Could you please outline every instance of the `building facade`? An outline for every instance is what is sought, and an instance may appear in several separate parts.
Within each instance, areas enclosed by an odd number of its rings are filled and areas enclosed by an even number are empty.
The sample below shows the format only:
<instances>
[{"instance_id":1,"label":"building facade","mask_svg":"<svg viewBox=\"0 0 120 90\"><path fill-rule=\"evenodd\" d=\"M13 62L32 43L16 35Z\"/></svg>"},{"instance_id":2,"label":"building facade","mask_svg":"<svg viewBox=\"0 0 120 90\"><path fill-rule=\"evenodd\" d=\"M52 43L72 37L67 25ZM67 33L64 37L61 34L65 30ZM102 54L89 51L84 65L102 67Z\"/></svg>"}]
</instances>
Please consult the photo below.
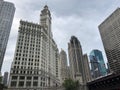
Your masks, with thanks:
<instances>
[{"instance_id":1,"label":"building facade","mask_svg":"<svg viewBox=\"0 0 120 90\"><path fill-rule=\"evenodd\" d=\"M84 72L83 67L83 60L82 62L83 58L82 50L79 40L74 36L72 36L69 43L68 44L68 50L70 63L71 77L73 80L79 80L80 84L81 83L85 82L83 81L84 79L83 78L84 74L83 76Z\"/></svg>"},{"instance_id":2,"label":"building facade","mask_svg":"<svg viewBox=\"0 0 120 90\"><path fill-rule=\"evenodd\" d=\"M5 52L6 50L7 45L8 41L11 28L14 15L15 11L15 7L13 3L8 2L1 0L0 1L0 72L1 70L3 61Z\"/></svg>"},{"instance_id":3,"label":"building facade","mask_svg":"<svg viewBox=\"0 0 120 90\"><path fill-rule=\"evenodd\" d=\"M71 78L70 67L71 66L67 66L67 76L66 74L67 78L67 79Z\"/></svg>"},{"instance_id":4,"label":"building facade","mask_svg":"<svg viewBox=\"0 0 120 90\"><path fill-rule=\"evenodd\" d=\"M72 76L71 78L75 80L79 80L81 83L85 83L91 80L90 70L89 63L88 59L87 54L84 54L83 56L82 49L81 45L78 39L74 36L72 36L70 42L69 44L68 42L68 50L70 63L70 67L68 68L70 68L70 72Z\"/></svg>"},{"instance_id":5,"label":"building facade","mask_svg":"<svg viewBox=\"0 0 120 90\"><path fill-rule=\"evenodd\" d=\"M100 50L92 50L89 57L90 57L91 66L92 74L93 78L96 78L100 76L105 76L107 74L107 70L105 64L102 53Z\"/></svg>"},{"instance_id":6,"label":"building facade","mask_svg":"<svg viewBox=\"0 0 120 90\"><path fill-rule=\"evenodd\" d=\"M89 59L90 57L91 69L91 75L93 79L94 79L101 76L100 71L99 64L95 56L91 56L90 54Z\"/></svg>"},{"instance_id":7,"label":"building facade","mask_svg":"<svg viewBox=\"0 0 120 90\"><path fill-rule=\"evenodd\" d=\"M85 75L84 73L85 77L84 75L85 79L85 83L87 83L87 82L92 80L90 69L89 62L87 54L84 54L83 57L83 61L84 65L83 63L84 67L84 71Z\"/></svg>"},{"instance_id":8,"label":"building facade","mask_svg":"<svg viewBox=\"0 0 120 90\"><path fill-rule=\"evenodd\" d=\"M68 77L68 76L67 72L68 74L67 70L68 68L67 61L67 57L66 52L62 49L61 48L60 56L61 68L61 83L63 83L65 79L69 78Z\"/></svg>"},{"instance_id":9,"label":"building facade","mask_svg":"<svg viewBox=\"0 0 120 90\"><path fill-rule=\"evenodd\" d=\"M11 90L17 90L15 89L24 90L40 90L46 87L58 86L60 83L60 79L59 81L60 76L59 63L59 52L56 44L54 40L53 39L51 29L51 15L47 5L45 5L43 10L41 11L40 18L40 24L37 24L26 21L21 20L20 23L18 36L15 54L14 57L11 68L9 80L9 84L8 88Z\"/></svg>"},{"instance_id":10,"label":"building facade","mask_svg":"<svg viewBox=\"0 0 120 90\"><path fill-rule=\"evenodd\" d=\"M79 81L80 85L80 90L87 90L87 82L92 80L91 79L90 71L88 58L86 54L83 55L82 50L82 48L79 40L74 36L72 36L69 43L68 44L68 52L69 56L70 70L70 78L76 81Z\"/></svg>"},{"instance_id":11,"label":"building facade","mask_svg":"<svg viewBox=\"0 0 120 90\"><path fill-rule=\"evenodd\" d=\"M110 71L110 67L108 62L107 64L107 72L109 75Z\"/></svg>"},{"instance_id":12,"label":"building facade","mask_svg":"<svg viewBox=\"0 0 120 90\"><path fill-rule=\"evenodd\" d=\"M118 73L116 72L120 72L120 8L117 8L112 14L99 25L99 30L102 40L104 48L106 53L110 68L111 72Z\"/></svg>"},{"instance_id":13,"label":"building facade","mask_svg":"<svg viewBox=\"0 0 120 90\"><path fill-rule=\"evenodd\" d=\"M4 72L3 81L3 83L6 87L8 84L8 72Z\"/></svg>"}]
</instances>

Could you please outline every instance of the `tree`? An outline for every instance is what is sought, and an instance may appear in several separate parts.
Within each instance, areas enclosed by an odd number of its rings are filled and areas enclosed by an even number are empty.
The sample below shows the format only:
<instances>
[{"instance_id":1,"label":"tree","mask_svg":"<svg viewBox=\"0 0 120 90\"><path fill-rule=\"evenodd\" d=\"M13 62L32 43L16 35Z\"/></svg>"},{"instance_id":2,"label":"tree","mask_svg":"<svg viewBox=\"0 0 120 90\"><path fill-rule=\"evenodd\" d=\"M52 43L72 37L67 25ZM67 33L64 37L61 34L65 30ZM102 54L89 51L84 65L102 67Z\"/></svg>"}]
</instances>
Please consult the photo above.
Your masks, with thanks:
<instances>
[{"instance_id":1,"label":"tree","mask_svg":"<svg viewBox=\"0 0 120 90\"><path fill-rule=\"evenodd\" d=\"M78 90L79 85L79 81L74 81L71 79L66 79L63 84L63 85L65 89L66 90Z\"/></svg>"}]
</instances>

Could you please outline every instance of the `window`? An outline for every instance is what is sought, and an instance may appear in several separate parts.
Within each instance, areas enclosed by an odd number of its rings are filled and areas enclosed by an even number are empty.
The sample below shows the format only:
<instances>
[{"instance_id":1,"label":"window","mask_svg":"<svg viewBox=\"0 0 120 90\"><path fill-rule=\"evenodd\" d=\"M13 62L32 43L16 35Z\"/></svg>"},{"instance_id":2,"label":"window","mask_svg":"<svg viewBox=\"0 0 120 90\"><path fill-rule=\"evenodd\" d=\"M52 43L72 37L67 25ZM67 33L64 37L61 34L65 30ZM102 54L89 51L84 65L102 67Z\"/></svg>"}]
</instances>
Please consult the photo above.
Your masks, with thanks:
<instances>
[{"instance_id":1,"label":"window","mask_svg":"<svg viewBox=\"0 0 120 90\"><path fill-rule=\"evenodd\" d=\"M42 86L42 82L41 81L40 86Z\"/></svg>"},{"instance_id":2,"label":"window","mask_svg":"<svg viewBox=\"0 0 120 90\"><path fill-rule=\"evenodd\" d=\"M31 80L33 78L29 76L28 75L27 80Z\"/></svg>"},{"instance_id":3,"label":"window","mask_svg":"<svg viewBox=\"0 0 120 90\"><path fill-rule=\"evenodd\" d=\"M14 80L17 80L17 76L12 76L13 81Z\"/></svg>"},{"instance_id":4,"label":"window","mask_svg":"<svg viewBox=\"0 0 120 90\"><path fill-rule=\"evenodd\" d=\"M31 82L26 82L26 86L31 86Z\"/></svg>"},{"instance_id":5,"label":"window","mask_svg":"<svg viewBox=\"0 0 120 90\"><path fill-rule=\"evenodd\" d=\"M19 84L20 87L24 86L24 81L20 81Z\"/></svg>"},{"instance_id":6,"label":"window","mask_svg":"<svg viewBox=\"0 0 120 90\"><path fill-rule=\"evenodd\" d=\"M11 87L15 87L17 83L16 81L11 81Z\"/></svg>"},{"instance_id":7,"label":"window","mask_svg":"<svg viewBox=\"0 0 120 90\"><path fill-rule=\"evenodd\" d=\"M24 73L25 75L25 70Z\"/></svg>"},{"instance_id":8,"label":"window","mask_svg":"<svg viewBox=\"0 0 120 90\"><path fill-rule=\"evenodd\" d=\"M33 82L33 86L38 86L38 82Z\"/></svg>"},{"instance_id":9,"label":"window","mask_svg":"<svg viewBox=\"0 0 120 90\"><path fill-rule=\"evenodd\" d=\"M20 76L20 79L23 80L26 78L24 76Z\"/></svg>"},{"instance_id":10,"label":"window","mask_svg":"<svg viewBox=\"0 0 120 90\"><path fill-rule=\"evenodd\" d=\"M13 70L13 73L15 73L15 70Z\"/></svg>"},{"instance_id":11,"label":"window","mask_svg":"<svg viewBox=\"0 0 120 90\"><path fill-rule=\"evenodd\" d=\"M15 63L16 64L17 64L16 60Z\"/></svg>"},{"instance_id":12,"label":"window","mask_svg":"<svg viewBox=\"0 0 120 90\"><path fill-rule=\"evenodd\" d=\"M35 75L34 80L38 80L38 77L36 76Z\"/></svg>"}]
</instances>

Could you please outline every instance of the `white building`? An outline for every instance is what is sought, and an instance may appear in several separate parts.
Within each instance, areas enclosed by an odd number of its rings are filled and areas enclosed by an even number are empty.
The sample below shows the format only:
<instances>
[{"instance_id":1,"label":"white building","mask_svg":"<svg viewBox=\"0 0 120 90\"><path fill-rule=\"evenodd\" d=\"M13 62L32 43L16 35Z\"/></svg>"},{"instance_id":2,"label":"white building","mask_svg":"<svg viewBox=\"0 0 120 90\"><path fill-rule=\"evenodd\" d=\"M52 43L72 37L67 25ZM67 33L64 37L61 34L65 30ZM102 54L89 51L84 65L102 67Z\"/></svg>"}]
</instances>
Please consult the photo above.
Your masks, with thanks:
<instances>
[{"instance_id":1,"label":"white building","mask_svg":"<svg viewBox=\"0 0 120 90\"><path fill-rule=\"evenodd\" d=\"M9 84L8 88L11 90L41 90L41 89L46 87L57 86L60 84L60 79L59 81L60 76L59 63L59 52L56 44L53 39L51 29L51 15L47 5L45 6L40 15L40 24L37 24L25 21L20 20L20 24L17 42L16 49L13 62L12 63L9 80Z\"/></svg>"}]
</instances>

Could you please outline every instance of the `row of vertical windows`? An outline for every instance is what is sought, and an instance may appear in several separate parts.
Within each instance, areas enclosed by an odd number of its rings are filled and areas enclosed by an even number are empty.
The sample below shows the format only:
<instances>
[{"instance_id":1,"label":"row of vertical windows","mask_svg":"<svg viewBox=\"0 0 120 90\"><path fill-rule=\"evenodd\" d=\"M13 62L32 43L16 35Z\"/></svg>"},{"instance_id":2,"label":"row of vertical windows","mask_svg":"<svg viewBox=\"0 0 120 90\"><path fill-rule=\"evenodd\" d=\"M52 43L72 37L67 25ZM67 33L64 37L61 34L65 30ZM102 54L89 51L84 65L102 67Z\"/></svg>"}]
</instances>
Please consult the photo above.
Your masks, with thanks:
<instances>
[{"instance_id":1,"label":"row of vertical windows","mask_svg":"<svg viewBox=\"0 0 120 90\"><path fill-rule=\"evenodd\" d=\"M16 86L17 82L18 81L14 81L12 80L17 80L18 78L18 76L12 76L11 86ZM21 81L25 79L25 76L19 76L19 81L20 79L18 86L24 86L24 81ZM31 84L32 76L27 76L26 78L27 82L26 80L26 86L31 86ZM33 79L33 86L38 86L38 76L34 76ZM45 86L45 82L42 81L45 81L45 78L41 77L41 82L40 86ZM30 81L29 82L29 80L30 80Z\"/></svg>"},{"instance_id":2,"label":"row of vertical windows","mask_svg":"<svg viewBox=\"0 0 120 90\"><path fill-rule=\"evenodd\" d=\"M33 65L33 63L29 63L29 64L26 68L27 63L26 65L26 62L24 63L20 66L18 66L16 65L18 64L14 65L14 69L39 69L39 64L37 63L34 64L34 68ZM22 65L23 65L23 66L22 67ZM42 66L42 65L41 64L41 66ZM44 67L45 67L45 66L44 65Z\"/></svg>"},{"instance_id":3,"label":"row of vertical windows","mask_svg":"<svg viewBox=\"0 0 120 90\"><path fill-rule=\"evenodd\" d=\"M19 70L13 70L13 72L11 73L16 74L36 74L37 75L42 73L38 71L28 71L22 70L23 71ZM32 67L31 67L31 70L34 68ZM30 68L30 67L28 68L29 70Z\"/></svg>"},{"instance_id":4,"label":"row of vertical windows","mask_svg":"<svg viewBox=\"0 0 120 90\"><path fill-rule=\"evenodd\" d=\"M17 81L11 81L11 87L15 87L17 85ZM24 85L24 81L19 81L19 82L18 86L21 87L25 86ZM27 84L25 85L30 87L32 83L29 81L28 81L25 83ZM33 86L38 86L38 82L34 81L33 84ZM42 82L41 81L40 86L45 86L45 84L46 83Z\"/></svg>"},{"instance_id":5,"label":"row of vertical windows","mask_svg":"<svg viewBox=\"0 0 120 90\"><path fill-rule=\"evenodd\" d=\"M17 80L18 78L18 76L12 76L12 80ZM20 81L21 80L25 79L25 76L19 76ZM33 78L31 76L27 76L27 80L31 80ZM34 76L33 79L34 80L38 80L38 76ZM46 79L44 78L42 79L42 76L41 79L41 80Z\"/></svg>"}]
</instances>

